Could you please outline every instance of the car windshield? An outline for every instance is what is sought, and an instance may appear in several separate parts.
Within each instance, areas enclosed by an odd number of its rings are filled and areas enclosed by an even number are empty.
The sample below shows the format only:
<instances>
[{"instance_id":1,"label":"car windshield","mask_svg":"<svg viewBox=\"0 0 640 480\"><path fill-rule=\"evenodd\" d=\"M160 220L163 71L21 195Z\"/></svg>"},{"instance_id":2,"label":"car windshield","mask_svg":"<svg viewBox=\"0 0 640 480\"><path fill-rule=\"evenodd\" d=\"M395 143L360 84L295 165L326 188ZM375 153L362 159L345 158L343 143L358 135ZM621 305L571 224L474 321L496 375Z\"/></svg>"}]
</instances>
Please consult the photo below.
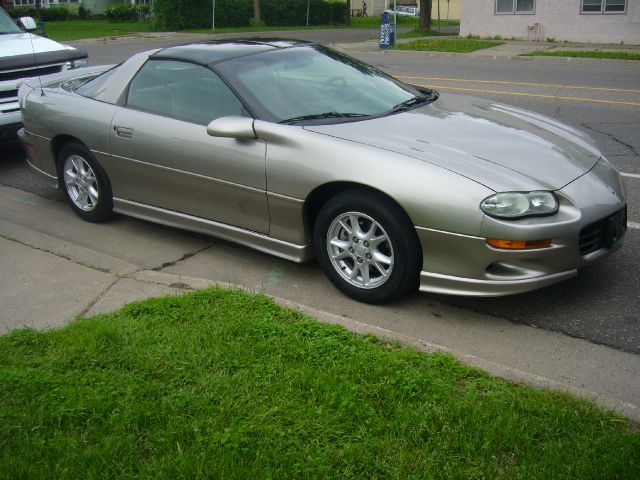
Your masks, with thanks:
<instances>
[{"instance_id":1,"label":"car windshield","mask_svg":"<svg viewBox=\"0 0 640 480\"><path fill-rule=\"evenodd\" d=\"M18 27L4 10L0 9L0 34L20 33L22 31Z\"/></svg>"},{"instance_id":2,"label":"car windshield","mask_svg":"<svg viewBox=\"0 0 640 480\"><path fill-rule=\"evenodd\" d=\"M322 46L307 46L290 48L242 57L222 62L214 66L248 103L257 117L265 120L284 123L332 123L350 121L397 111L426 102L430 97L415 89L399 82L373 67L348 56Z\"/></svg>"}]
</instances>

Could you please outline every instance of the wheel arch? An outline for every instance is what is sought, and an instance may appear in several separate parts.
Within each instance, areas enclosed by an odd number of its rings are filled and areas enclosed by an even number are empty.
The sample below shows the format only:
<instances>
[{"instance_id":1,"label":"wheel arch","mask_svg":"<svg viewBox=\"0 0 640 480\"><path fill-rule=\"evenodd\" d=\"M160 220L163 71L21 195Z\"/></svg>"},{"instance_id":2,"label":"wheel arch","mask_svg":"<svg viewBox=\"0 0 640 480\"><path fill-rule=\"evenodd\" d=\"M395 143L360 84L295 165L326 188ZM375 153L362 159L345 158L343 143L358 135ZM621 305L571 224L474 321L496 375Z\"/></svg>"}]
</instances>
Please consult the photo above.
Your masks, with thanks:
<instances>
[{"instance_id":1,"label":"wheel arch","mask_svg":"<svg viewBox=\"0 0 640 480\"><path fill-rule=\"evenodd\" d=\"M326 183L317 187L308 194L303 205L303 215L306 231L310 238L312 238L312 234L317 217L322 207L336 195L348 190L353 190L371 194L376 196L383 197L394 204L412 226L414 225L410 217L401 205L392 197L386 193L380 190L364 184L345 181L347 182L332 182Z\"/></svg>"},{"instance_id":2,"label":"wheel arch","mask_svg":"<svg viewBox=\"0 0 640 480\"><path fill-rule=\"evenodd\" d=\"M61 167L60 162L61 160L59 156L63 148L70 143L77 143L86 149L92 157L92 159L105 177L105 181L111 186L111 181L109 176L106 172L104 168L92 152L88 145L78 138L72 135L64 134L59 134L52 138L51 143L51 150L56 168L56 172L59 172ZM58 177L58 188L62 188L63 184L62 185L63 180L60 174Z\"/></svg>"},{"instance_id":3,"label":"wheel arch","mask_svg":"<svg viewBox=\"0 0 640 480\"><path fill-rule=\"evenodd\" d=\"M51 151L54 161L56 169L56 172L59 172L60 164L60 160L59 156L61 152L65 145L72 142L76 142L88 148L83 142L76 137L66 134L59 134L51 139ZM60 175L58 175L58 188L62 188L62 179Z\"/></svg>"}]
</instances>

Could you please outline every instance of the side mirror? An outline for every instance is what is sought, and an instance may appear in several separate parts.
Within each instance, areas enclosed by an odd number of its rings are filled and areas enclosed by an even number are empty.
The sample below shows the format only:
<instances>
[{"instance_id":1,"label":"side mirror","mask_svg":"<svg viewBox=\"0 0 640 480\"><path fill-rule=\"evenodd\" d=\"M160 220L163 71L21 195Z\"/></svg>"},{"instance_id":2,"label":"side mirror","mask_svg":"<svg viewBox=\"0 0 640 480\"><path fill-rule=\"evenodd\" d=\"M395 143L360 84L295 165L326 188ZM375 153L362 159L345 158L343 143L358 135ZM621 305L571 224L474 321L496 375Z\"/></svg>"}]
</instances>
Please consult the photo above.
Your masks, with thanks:
<instances>
[{"instance_id":1,"label":"side mirror","mask_svg":"<svg viewBox=\"0 0 640 480\"><path fill-rule=\"evenodd\" d=\"M24 30L28 32L33 31L37 29L37 25L35 21L32 17L20 17L18 20L18 25Z\"/></svg>"},{"instance_id":2,"label":"side mirror","mask_svg":"<svg viewBox=\"0 0 640 480\"><path fill-rule=\"evenodd\" d=\"M210 136L217 137L233 138L241 140L256 139L256 135L253 126L254 122L253 118L233 116L223 117L213 120L207 127L207 132Z\"/></svg>"}]
</instances>

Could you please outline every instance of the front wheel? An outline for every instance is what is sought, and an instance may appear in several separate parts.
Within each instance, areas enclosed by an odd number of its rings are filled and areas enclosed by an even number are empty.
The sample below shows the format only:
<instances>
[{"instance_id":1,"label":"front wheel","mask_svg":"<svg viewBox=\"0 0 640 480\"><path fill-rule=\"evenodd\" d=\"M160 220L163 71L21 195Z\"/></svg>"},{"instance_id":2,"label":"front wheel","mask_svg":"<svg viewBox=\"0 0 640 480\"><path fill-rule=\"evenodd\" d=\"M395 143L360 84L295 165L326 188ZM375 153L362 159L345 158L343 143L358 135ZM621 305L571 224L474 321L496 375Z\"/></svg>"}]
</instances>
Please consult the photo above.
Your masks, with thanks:
<instances>
[{"instance_id":1,"label":"front wheel","mask_svg":"<svg viewBox=\"0 0 640 480\"><path fill-rule=\"evenodd\" d=\"M75 213L83 219L92 222L101 222L106 220L112 215L113 203L111 188L107 176L88 149L82 144L75 142L69 142L61 150L58 158L59 174L62 179L65 196Z\"/></svg>"},{"instance_id":2,"label":"front wheel","mask_svg":"<svg viewBox=\"0 0 640 480\"><path fill-rule=\"evenodd\" d=\"M421 251L415 230L404 212L385 196L359 191L346 191L336 196L321 209L314 227L314 246L319 263L331 281L342 291L356 300L368 303L384 303L395 299L417 287L421 263Z\"/></svg>"}]
</instances>

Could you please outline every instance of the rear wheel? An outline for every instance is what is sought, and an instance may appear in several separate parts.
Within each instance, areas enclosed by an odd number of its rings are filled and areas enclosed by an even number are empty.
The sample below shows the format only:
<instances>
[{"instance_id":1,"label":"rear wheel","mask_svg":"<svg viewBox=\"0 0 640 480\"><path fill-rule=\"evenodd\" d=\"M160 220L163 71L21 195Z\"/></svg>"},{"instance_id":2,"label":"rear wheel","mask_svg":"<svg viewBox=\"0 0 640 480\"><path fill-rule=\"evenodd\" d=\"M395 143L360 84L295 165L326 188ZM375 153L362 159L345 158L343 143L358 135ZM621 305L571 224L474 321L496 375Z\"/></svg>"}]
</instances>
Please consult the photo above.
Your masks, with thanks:
<instances>
[{"instance_id":1,"label":"rear wheel","mask_svg":"<svg viewBox=\"0 0 640 480\"><path fill-rule=\"evenodd\" d=\"M314 227L314 246L318 260L330 280L342 291L356 300L368 303L384 303L395 299L417 287L421 263L421 251L414 228L404 212L390 200L382 195L352 190L341 193L328 202L320 211Z\"/></svg>"},{"instance_id":2,"label":"rear wheel","mask_svg":"<svg viewBox=\"0 0 640 480\"><path fill-rule=\"evenodd\" d=\"M107 176L88 149L83 145L77 142L69 142L62 148L58 157L58 165L60 178L62 179L65 196L75 213L83 219L92 222L101 222L106 220L112 215L113 203L111 188Z\"/></svg>"}]
</instances>

